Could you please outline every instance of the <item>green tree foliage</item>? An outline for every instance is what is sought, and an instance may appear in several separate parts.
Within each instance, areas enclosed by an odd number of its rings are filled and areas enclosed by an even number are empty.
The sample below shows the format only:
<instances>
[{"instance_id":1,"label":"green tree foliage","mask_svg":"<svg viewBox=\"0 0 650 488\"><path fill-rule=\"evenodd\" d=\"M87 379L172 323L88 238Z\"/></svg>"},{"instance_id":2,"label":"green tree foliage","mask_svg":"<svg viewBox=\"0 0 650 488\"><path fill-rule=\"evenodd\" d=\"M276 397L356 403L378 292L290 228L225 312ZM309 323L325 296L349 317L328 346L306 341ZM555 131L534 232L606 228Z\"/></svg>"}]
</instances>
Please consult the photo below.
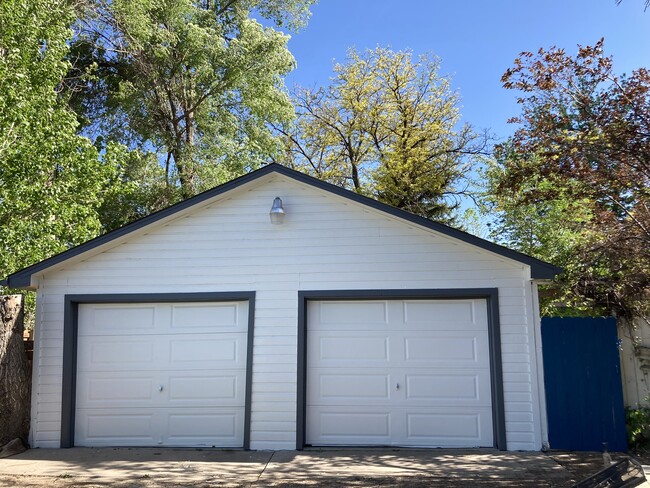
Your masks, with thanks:
<instances>
[{"instance_id":1,"label":"green tree foliage","mask_svg":"<svg viewBox=\"0 0 650 488\"><path fill-rule=\"evenodd\" d=\"M109 179L107 187L104 191L102 204L98 209L103 231L109 231L115 229L163 208L176 199L177 191L166 183L164 168L160 165L152 152L145 152L138 150L129 150L123 145L118 145L111 143L110 148L103 156L104 163L116 169Z\"/></svg>"},{"instance_id":2,"label":"green tree foliage","mask_svg":"<svg viewBox=\"0 0 650 488\"><path fill-rule=\"evenodd\" d=\"M581 47L574 58L558 48L522 54L503 77L504 87L518 91L523 114L513 121L521 124L510 142L497 147L499 167L492 172L491 185L497 208L503 212L499 230L518 248L567 267L560 279L563 303L583 309L589 308L626 317L647 313L650 278L650 138L650 73L645 69L636 70L628 76L618 76L613 73L612 59L603 55L603 40L592 47Z\"/></svg>"},{"instance_id":3,"label":"green tree foliage","mask_svg":"<svg viewBox=\"0 0 650 488\"><path fill-rule=\"evenodd\" d=\"M520 198L521 193L543 189L549 182L532 179L522 183L526 186L512 192L502 185L509 176L502 162L490 161L482 172L485 188L484 201L488 203L487 213L498 217L490 224L490 237L509 247L530 255L541 257L553 263L566 265L579 239L582 227L591 217L588 201L567 198L564 193L558 192L552 200L537 199L525 200Z\"/></svg>"},{"instance_id":4,"label":"green tree foliage","mask_svg":"<svg viewBox=\"0 0 650 488\"><path fill-rule=\"evenodd\" d=\"M590 262L582 253L589 248L588 240L592 234L584 231L593 218L590 199L575 199L562 191L556 192L553 199L533 198L521 198L524 194L544 188L551 183L543 179L530 178L514 191L503 184L510 178L502 160L487 163L481 172L483 191L479 199L481 214L489 220L487 238L524 253L545 260L563 268L564 272L558 279L562 286L552 285L552 292L542 292L540 302L542 315L581 315L589 312L608 313L607 308L596 307L594 301L576 293L571 285L584 275L586 264ZM503 144L499 150L506 151L507 144ZM511 152L507 157L515 157Z\"/></svg>"},{"instance_id":5,"label":"green tree foliage","mask_svg":"<svg viewBox=\"0 0 650 488\"><path fill-rule=\"evenodd\" d=\"M281 78L294 67L294 60L287 48L288 36L253 19L252 12L272 20L279 26L297 28L307 21L311 0L85 0L79 10L82 19L70 56L75 66L69 75L69 90L73 94L72 105L84 124L85 130L100 147L107 141L116 141L154 153L163 166L167 188L178 190L176 197L171 190L168 198L185 198L258 166L277 149L277 142L268 124L285 122L293 118L293 110Z\"/></svg>"},{"instance_id":6,"label":"green tree foliage","mask_svg":"<svg viewBox=\"0 0 650 488\"><path fill-rule=\"evenodd\" d=\"M376 198L386 203L432 219L450 222L459 203L458 197L466 190L464 177L472 160L467 157L480 154L485 146L485 139L479 136L467 125L461 125L457 94L451 90L449 80L439 75L439 60L430 55L414 60L411 51L394 52L388 49L378 48L359 53L351 49L345 63L335 65L332 81L328 87L316 89L298 88L293 95L298 118L295 124L277 128L284 134L286 146L282 161L289 159L294 167L327 181Z\"/></svg>"},{"instance_id":7,"label":"green tree foliage","mask_svg":"<svg viewBox=\"0 0 650 488\"><path fill-rule=\"evenodd\" d=\"M98 235L101 227L97 212L107 180L115 175L115 168L100 161L97 151L88 139L77 135L77 118L57 92L70 65L63 60L68 50L67 41L71 35L70 25L74 20L74 13L65 3L58 0L3 0L0 4L0 266L2 276Z\"/></svg>"}]
</instances>

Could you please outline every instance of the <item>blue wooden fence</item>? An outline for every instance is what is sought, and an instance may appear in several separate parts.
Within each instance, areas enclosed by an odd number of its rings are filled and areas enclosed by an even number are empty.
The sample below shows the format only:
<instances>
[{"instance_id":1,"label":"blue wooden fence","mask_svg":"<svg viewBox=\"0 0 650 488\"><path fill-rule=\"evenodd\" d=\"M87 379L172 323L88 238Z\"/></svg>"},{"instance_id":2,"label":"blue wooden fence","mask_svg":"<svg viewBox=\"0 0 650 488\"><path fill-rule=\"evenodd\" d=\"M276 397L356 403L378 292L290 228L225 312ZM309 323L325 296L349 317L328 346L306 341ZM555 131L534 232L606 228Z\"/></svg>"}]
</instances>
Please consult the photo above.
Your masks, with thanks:
<instances>
[{"instance_id":1,"label":"blue wooden fence","mask_svg":"<svg viewBox=\"0 0 650 488\"><path fill-rule=\"evenodd\" d=\"M603 442L607 442L610 451L627 451L627 447L616 320L612 318L543 318L541 327L543 351L545 384L550 448L555 449L586 451L602 451Z\"/></svg>"}]
</instances>

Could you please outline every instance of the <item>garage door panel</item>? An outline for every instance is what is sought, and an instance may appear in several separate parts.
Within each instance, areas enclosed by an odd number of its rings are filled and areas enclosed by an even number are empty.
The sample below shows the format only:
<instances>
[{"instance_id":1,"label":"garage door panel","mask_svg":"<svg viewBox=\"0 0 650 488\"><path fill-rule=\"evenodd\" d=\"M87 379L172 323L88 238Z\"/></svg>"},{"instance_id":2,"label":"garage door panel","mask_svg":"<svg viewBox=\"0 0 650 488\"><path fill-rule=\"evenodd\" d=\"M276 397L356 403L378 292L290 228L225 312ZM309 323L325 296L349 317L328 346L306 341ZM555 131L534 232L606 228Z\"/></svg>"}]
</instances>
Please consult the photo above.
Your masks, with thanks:
<instances>
[{"instance_id":1,"label":"garage door panel","mask_svg":"<svg viewBox=\"0 0 650 488\"><path fill-rule=\"evenodd\" d=\"M417 410L409 409L406 414L406 437L403 445L426 445L444 447L493 447L493 441L491 415L491 407L486 407L479 410L475 409L457 408L452 413L448 410L424 409Z\"/></svg>"},{"instance_id":2,"label":"garage door panel","mask_svg":"<svg viewBox=\"0 0 650 488\"><path fill-rule=\"evenodd\" d=\"M181 402L189 406L198 402L209 405L217 404L222 405L243 405L245 401L245 371L231 373L216 376L209 372L201 377L197 375L190 377L182 375L171 375L168 381L169 385L169 398L171 402L177 403Z\"/></svg>"},{"instance_id":3,"label":"garage door panel","mask_svg":"<svg viewBox=\"0 0 650 488\"><path fill-rule=\"evenodd\" d=\"M487 322L486 307L485 301L467 300L411 300L403 302L403 312L404 322L408 330L441 330L454 331L459 329L480 331L484 330Z\"/></svg>"},{"instance_id":4,"label":"garage door panel","mask_svg":"<svg viewBox=\"0 0 650 488\"><path fill-rule=\"evenodd\" d=\"M187 368L196 369L224 369L241 368L242 360L246 354L246 334L192 334L190 338L182 338L172 337L169 341L169 365L171 369Z\"/></svg>"},{"instance_id":5,"label":"garage door panel","mask_svg":"<svg viewBox=\"0 0 650 488\"><path fill-rule=\"evenodd\" d=\"M184 446L191 445L200 446L241 447L241 439L243 435L243 418L239 411L228 411L224 409L211 410L211 412L177 412L168 414L167 423L169 427L169 431L164 443L169 446Z\"/></svg>"},{"instance_id":6,"label":"garage door panel","mask_svg":"<svg viewBox=\"0 0 650 488\"><path fill-rule=\"evenodd\" d=\"M438 367L453 363L455 368L464 368L489 367L489 340L487 332L463 331L398 331L394 330L378 331L359 331L355 330L339 331L310 330L308 336L308 351L318 356L319 366L367 368L365 367L381 367L386 365L416 367Z\"/></svg>"},{"instance_id":7,"label":"garage door panel","mask_svg":"<svg viewBox=\"0 0 650 488\"><path fill-rule=\"evenodd\" d=\"M358 370L354 373L348 373L335 368L311 368L309 380L313 382L307 390L307 403L314 406L321 405L335 405L344 402L348 405L361 406L370 406L379 404L397 406L416 406L420 405L443 406L472 405L489 407L491 403L489 372L480 369L460 372L453 369L436 369L434 373L428 368L411 369L405 368L390 368L366 370Z\"/></svg>"},{"instance_id":8,"label":"garage door panel","mask_svg":"<svg viewBox=\"0 0 650 488\"><path fill-rule=\"evenodd\" d=\"M379 372L364 374L343 374L325 371L320 372L314 371L313 377L318 383L318 388L310 388L308 400L309 404L318 404L339 403L343 400L349 404L371 404L378 401L390 399L390 376L387 372L383 373Z\"/></svg>"},{"instance_id":9,"label":"garage door panel","mask_svg":"<svg viewBox=\"0 0 650 488\"><path fill-rule=\"evenodd\" d=\"M389 355L389 347L390 337L384 334L380 335L369 332L365 334L359 333L322 333L316 332L309 339L312 345L311 349L318 355L321 365L341 365L345 364L354 365L367 365L371 363L375 365L388 363Z\"/></svg>"},{"instance_id":10,"label":"garage door panel","mask_svg":"<svg viewBox=\"0 0 650 488\"><path fill-rule=\"evenodd\" d=\"M79 307L79 323L85 326L78 331L78 336L93 335L113 335L118 332L123 335L177 334L200 333L209 329L210 333L219 332L247 332L247 304L243 302L219 302L217 303L205 303L117 304L103 304L83 305Z\"/></svg>"},{"instance_id":11,"label":"garage door panel","mask_svg":"<svg viewBox=\"0 0 650 488\"><path fill-rule=\"evenodd\" d=\"M78 339L78 359L79 371L93 371L112 370L116 367L127 371L136 370L151 369L157 354L155 345L150 339L142 337L128 337L85 336Z\"/></svg>"},{"instance_id":12,"label":"garage door panel","mask_svg":"<svg viewBox=\"0 0 650 488\"><path fill-rule=\"evenodd\" d=\"M388 303L384 301L369 301L365 302L357 301L353 302L341 301L334 301L330 302L322 302L319 311L319 323L329 329L343 327L347 324L353 324L358 328L363 329L363 326L371 326L375 329L388 324Z\"/></svg>"},{"instance_id":13,"label":"garage door panel","mask_svg":"<svg viewBox=\"0 0 650 488\"><path fill-rule=\"evenodd\" d=\"M473 331L451 332L409 332L403 337L404 361L409 366L426 366L437 367L451 364L455 367L465 367L474 368L478 366L485 367L489 366L488 347L488 333L477 333Z\"/></svg>"},{"instance_id":14,"label":"garage door panel","mask_svg":"<svg viewBox=\"0 0 650 488\"><path fill-rule=\"evenodd\" d=\"M75 437L75 446L145 446L149 445L173 447L196 446L241 447L241 440L243 436L243 417L241 411L236 409L220 407L208 409L187 409L169 408L159 409L152 413L144 409L133 408L119 413L105 409L81 410L76 414L81 416L84 422L77 422Z\"/></svg>"},{"instance_id":15,"label":"garage door panel","mask_svg":"<svg viewBox=\"0 0 650 488\"><path fill-rule=\"evenodd\" d=\"M77 397L82 400L85 404L92 405L90 404L103 405L106 401L115 402L127 403L140 402L149 402L153 399L154 385L154 380L148 377L142 378L125 378L120 375L115 377L93 378L88 379L81 377L77 389Z\"/></svg>"},{"instance_id":16,"label":"garage door panel","mask_svg":"<svg viewBox=\"0 0 650 488\"><path fill-rule=\"evenodd\" d=\"M241 305L237 303L224 303L220 304L203 304L199 305L195 304L176 304L171 306L171 328L176 330L191 331L201 331L201 329L209 328L213 332L245 332L247 325L244 321L239 320L239 309Z\"/></svg>"},{"instance_id":17,"label":"garage door panel","mask_svg":"<svg viewBox=\"0 0 650 488\"><path fill-rule=\"evenodd\" d=\"M104 406L108 403L116 405L135 405L141 402L148 404L155 399L159 382L158 378L154 377L150 371L134 371L128 375L121 372L101 371L103 372L81 372L77 373L76 390L77 406L98 408Z\"/></svg>"},{"instance_id":18,"label":"garage door panel","mask_svg":"<svg viewBox=\"0 0 650 488\"><path fill-rule=\"evenodd\" d=\"M243 443L245 399L247 338L247 306L245 302L216 303L207 303L117 304L85 304L79 306L79 334L78 339L75 428L75 444L82 446L137 446L156 445L185 447L198 446L241 447ZM153 316L154 326L136 334L124 334L125 324L133 330L138 330L144 316Z\"/></svg>"},{"instance_id":19,"label":"garage door panel","mask_svg":"<svg viewBox=\"0 0 650 488\"><path fill-rule=\"evenodd\" d=\"M306 443L316 445L386 445L460 447L493 446L491 384L486 300L402 300L378 301L374 310L363 300L355 311L356 302L308 302L307 339ZM356 323L367 311L385 310L387 320L380 322L377 317Z\"/></svg>"},{"instance_id":20,"label":"garage door panel","mask_svg":"<svg viewBox=\"0 0 650 488\"><path fill-rule=\"evenodd\" d=\"M392 435L391 428L391 414L380 409L371 410L361 413L341 407L328 407L324 408L307 408L308 425L306 442L310 444L325 445L357 445L390 444Z\"/></svg>"},{"instance_id":21,"label":"garage door panel","mask_svg":"<svg viewBox=\"0 0 650 488\"><path fill-rule=\"evenodd\" d=\"M242 333L230 334L193 334L189 336L167 335L118 337L105 335L87 335L78 339L78 372L120 371L129 372L136 370L145 371L173 370L216 369L222 370L242 368L247 352L247 335Z\"/></svg>"},{"instance_id":22,"label":"garage door panel","mask_svg":"<svg viewBox=\"0 0 650 488\"><path fill-rule=\"evenodd\" d=\"M145 331L153 331L156 327L156 315L161 312L154 305L130 304L124 304L117 306L110 304L98 304L91 306L82 305L79 309L79 323L85 326L79 327L78 336L93 335L102 335L107 332L114 333L118 331L122 334L137 333L141 333Z\"/></svg>"},{"instance_id":23,"label":"garage door panel","mask_svg":"<svg viewBox=\"0 0 650 488\"><path fill-rule=\"evenodd\" d=\"M188 407L205 406L214 407L226 405L231 406L243 406L245 402L245 371L236 371L229 374L219 374L212 371L197 371L190 377L185 374L161 372L154 377L145 377L143 372L134 373L133 377L128 377L119 372L106 372L89 375L79 375L77 381L77 404L87 407L100 408L108 403L113 407L165 407L171 405Z\"/></svg>"},{"instance_id":24,"label":"garage door panel","mask_svg":"<svg viewBox=\"0 0 650 488\"><path fill-rule=\"evenodd\" d=\"M154 414L146 411L131 411L119 413L111 410L99 410L89 411L81 409L76 413L75 446L105 446L110 445L131 446L158 445L152 434L158 430Z\"/></svg>"},{"instance_id":25,"label":"garage door panel","mask_svg":"<svg viewBox=\"0 0 650 488\"><path fill-rule=\"evenodd\" d=\"M436 370L436 373L426 372L410 373L406 374L405 387L405 401L412 405L421 402L434 406L441 405L451 405L466 404L491 406L491 396L489 374L484 371L480 371L461 373L454 371L445 372Z\"/></svg>"}]
</instances>

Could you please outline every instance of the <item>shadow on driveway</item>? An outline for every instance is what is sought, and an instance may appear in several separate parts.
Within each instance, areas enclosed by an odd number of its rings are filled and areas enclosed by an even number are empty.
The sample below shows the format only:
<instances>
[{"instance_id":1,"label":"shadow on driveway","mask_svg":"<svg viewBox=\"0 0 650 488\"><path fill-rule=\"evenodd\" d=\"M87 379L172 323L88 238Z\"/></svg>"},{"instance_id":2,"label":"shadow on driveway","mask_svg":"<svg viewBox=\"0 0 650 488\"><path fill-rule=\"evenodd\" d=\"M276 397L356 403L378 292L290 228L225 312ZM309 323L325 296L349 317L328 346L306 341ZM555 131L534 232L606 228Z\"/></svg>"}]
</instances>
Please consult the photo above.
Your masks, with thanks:
<instances>
[{"instance_id":1,"label":"shadow on driveway","mask_svg":"<svg viewBox=\"0 0 650 488\"><path fill-rule=\"evenodd\" d=\"M567 487L576 481L570 472L544 453L534 452L504 452L488 449L460 450L432 449L317 449L301 451L260 451L130 448L73 448L69 449L33 449L13 457L0 460L0 487L19 486L27 488L91 487L108 486L120 488L133 487L146 488L188 486L232 487L261 486L284 487L363 487L367 486L398 487L448 486Z\"/></svg>"}]
</instances>

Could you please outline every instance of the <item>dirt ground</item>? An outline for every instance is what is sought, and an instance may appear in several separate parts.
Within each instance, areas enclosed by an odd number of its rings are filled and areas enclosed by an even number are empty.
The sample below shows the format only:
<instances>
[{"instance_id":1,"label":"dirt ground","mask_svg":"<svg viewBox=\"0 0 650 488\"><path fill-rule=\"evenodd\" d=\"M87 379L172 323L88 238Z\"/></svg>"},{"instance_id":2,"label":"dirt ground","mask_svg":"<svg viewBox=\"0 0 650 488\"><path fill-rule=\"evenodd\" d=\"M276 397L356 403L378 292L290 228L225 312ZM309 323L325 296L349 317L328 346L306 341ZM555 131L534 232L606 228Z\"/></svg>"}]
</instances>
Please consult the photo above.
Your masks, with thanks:
<instances>
[{"instance_id":1,"label":"dirt ground","mask_svg":"<svg viewBox=\"0 0 650 488\"><path fill-rule=\"evenodd\" d=\"M605 465L602 453L588 452L571 452L551 451L546 454L568 471L571 475L571 482L575 483L588 477L603 469ZM637 458L632 453L611 453L612 461L617 461L625 457L630 456L634 457L643 464L650 462L650 459L644 461Z\"/></svg>"},{"instance_id":2,"label":"dirt ground","mask_svg":"<svg viewBox=\"0 0 650 488\"><path fill-rule=\"evenodd\" d=\"M139 488L215 487L222 488L255 488L259 487L288 488L298 487L331 488L339 487L350 488L372 487L389 488L401 488L448 487L452 488L469 487L502 487L515 488L534 487L559 488L568 487L604 468L602 453L568 452L553 451L546 454L568 472L567 476L550 480L544 479L541 473L539 479L511 479L485 479L469 473L448 477L428 475L389 477L347 476L346 477L237 483L231 479L212 479L206 482L186 481L181 479L167 480L157 480L145 475L136 480L112 482L108 484L86 479L81 479L65 474L55 477L17 476L0 476L0 487L49 488ZM621 459L628 454L614 453L611 456L614 461ZM650 454L644 459L639 460L644 464L650 463Z\"/></svg>"}]
</instances>

